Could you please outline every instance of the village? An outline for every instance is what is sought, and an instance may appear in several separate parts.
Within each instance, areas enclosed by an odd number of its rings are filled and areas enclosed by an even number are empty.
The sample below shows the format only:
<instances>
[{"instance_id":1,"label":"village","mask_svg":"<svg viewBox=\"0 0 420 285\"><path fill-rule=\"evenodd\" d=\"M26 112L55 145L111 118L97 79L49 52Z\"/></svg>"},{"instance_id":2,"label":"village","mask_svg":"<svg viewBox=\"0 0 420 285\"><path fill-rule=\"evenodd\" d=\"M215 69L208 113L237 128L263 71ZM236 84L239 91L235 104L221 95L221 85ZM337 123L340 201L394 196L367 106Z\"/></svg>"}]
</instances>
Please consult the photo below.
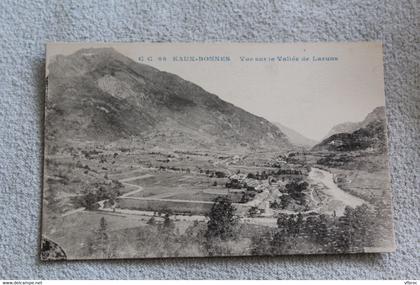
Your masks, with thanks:
<instances>
[{"instance_id":1,"label":"village","mask_svg":"<svg viewBox=\"0 0 420 285\"><path fill-rule=\"evenodd\" d=\"M94 175L95 160L98 164L96 172L100 176L101 170L106 172L108 186L113 183L120 186L116 194L108 195L110 199L102 199L108 196L101 191L95 191L94 186L82 197L91 197L80 204L89 209L118 212L131 211L139 211L143 214L162 212L168 212L181 215L199 215L206 216L212 207L214 199L220 196L229 198L236 208L239 216L245 218L255 218L259 217L272 218L275 224L276 215L281 212L285 213L310 211L314 203L313 194L314 189L310 189L308 179L310 167L294 158L294 153L278 154L270 154L274 159L261 161L247 155L234 155L212 154L201 151L176 151L170 154L154 151L135 155L135 160L142 165L132 165L127 169L127 162L132 161L134 156L126 148L121 151L83 151L82 155L75 155L81 158L85 157L85 162L78 161L77 165ZM112 166L118 165L112 173L112 167L103 167L110 159ZM149 162L144 157L149 157Z\"/></svg>"}]
</instances>

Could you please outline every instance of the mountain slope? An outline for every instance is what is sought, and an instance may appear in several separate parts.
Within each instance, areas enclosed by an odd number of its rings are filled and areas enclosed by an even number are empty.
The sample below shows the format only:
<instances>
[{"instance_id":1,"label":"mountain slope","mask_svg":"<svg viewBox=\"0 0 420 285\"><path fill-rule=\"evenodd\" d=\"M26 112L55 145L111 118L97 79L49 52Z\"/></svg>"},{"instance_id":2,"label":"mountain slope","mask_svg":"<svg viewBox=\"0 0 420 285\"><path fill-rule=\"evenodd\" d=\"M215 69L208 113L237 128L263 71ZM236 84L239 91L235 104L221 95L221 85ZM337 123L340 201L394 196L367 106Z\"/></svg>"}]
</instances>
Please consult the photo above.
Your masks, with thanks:
<instances>
[{"instance_id":1,"label":"mountain slope","mask_svg":"<svg viewBox=\"0 0 420 285\"><path fill-rule=\"evenodd\" d=\"M253 148L288 149L292 147L285 135L275 126L263 118L256 116L225 101L214 95L207 92L200 87L177 76L134 61L122 55L111 48L81 49L69 56L57 56L49 65L47 104L46 109L46 135L51 140L72 140L111 141L119 139L138 138L147 143L167 147L183 146L194 147L219 147L234 148L240 146Z\"/></svg>"},{"instance_id":2,"label":"mountain slope","mask_svg":"<svg viewBox=\"0 0 420 285\"><path fill-rule=\"evenodd\" d=\"M303 147L308 148L313 146L317 143L316 141L306 137L294 130L285 126L280 123L276 122L273 123L287 136L287 137L292 144L297 146L299 147Z\"/></svg>"},{"instance_id":3,"label":"mountain slope","mask_svg":"<svg viewBox=\"0 0 420 285\"><path fill-rule=\"evenodd\" d=\"M350 151L371 149L376 151L383 152L386 150L386 123L384 107L377 107L370 113L367 116L362 122L356 123L359 127L359 128L351 132L336 133L325 139L320 143L313 147L312 149L316 151L322 150L337 151Z\"/></svg>"},{"instance_id":4,"label":"mountain slope","mask_svg":"<svg viewBox=\"0 0 420 285\"><path fill-rule=\"evenodd\" d=\"M347 122L339 124L333 127L324 138L325 139L335 134L344 133L351 133L361 128L365 127L370 123L379 119L385 119L385 108L384 106L380 106L375 108L372 112L368 114L364 120L360 122Z\"/></svg>"}]
</instances>

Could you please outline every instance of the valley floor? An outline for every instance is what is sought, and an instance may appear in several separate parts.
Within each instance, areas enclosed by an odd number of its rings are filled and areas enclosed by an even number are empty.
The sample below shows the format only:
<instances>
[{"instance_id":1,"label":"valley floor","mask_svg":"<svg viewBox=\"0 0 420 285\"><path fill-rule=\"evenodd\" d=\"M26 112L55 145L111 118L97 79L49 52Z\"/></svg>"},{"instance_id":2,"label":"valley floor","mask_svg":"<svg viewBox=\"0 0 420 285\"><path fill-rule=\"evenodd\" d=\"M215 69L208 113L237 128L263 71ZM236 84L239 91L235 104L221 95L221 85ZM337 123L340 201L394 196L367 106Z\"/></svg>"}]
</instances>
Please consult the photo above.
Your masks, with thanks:
<instances>
[{"instance_id":1,"label":"valley floor","mask_svg":"<svg viewBox=\"0 0 420 285\"><path fill-rule=\"evenodd\" d=\"M365 182L364 193L354 190L347 175L350 171L318 164L309 158L277 153L255 153L236 155L198 151L147 152L143 150L99 149L47 157L48 176L44 207L43 235L61 246L69 259L180 256L269 254L277 240L279 231L284 233L277 254L332 252L341 250L334 240L318 237L310 223L319 223L319 219L333 229L350 214L348 208L354 209L366 206L366 213L378 213L377 205L373 202L382 198L375 190L379 180L388 178L372 174L358 177ZM215 247L205 237L208 233L209 213L213 210L217 197L224 197L233 205L239 223L235 226L236 236L234 244L228 240L221 242L223 248ZM374 239L387 229L378 228L369 236L370 242L361 248L354 248L344 245L344 251L369 251L368 247L387 247L390 243L388 238L376 244ZM106 231L107 241L97 241L99 231ZM286 231L280 220L286 216ZM271 246L261 249L260 245L268 242ZM301 244L292 244L297 238ZM366 179L373 175L377 180ZM337 233L331 233L338 240ZM101 242L107 245L101 248Z\"/></svg>"}]
</instances>

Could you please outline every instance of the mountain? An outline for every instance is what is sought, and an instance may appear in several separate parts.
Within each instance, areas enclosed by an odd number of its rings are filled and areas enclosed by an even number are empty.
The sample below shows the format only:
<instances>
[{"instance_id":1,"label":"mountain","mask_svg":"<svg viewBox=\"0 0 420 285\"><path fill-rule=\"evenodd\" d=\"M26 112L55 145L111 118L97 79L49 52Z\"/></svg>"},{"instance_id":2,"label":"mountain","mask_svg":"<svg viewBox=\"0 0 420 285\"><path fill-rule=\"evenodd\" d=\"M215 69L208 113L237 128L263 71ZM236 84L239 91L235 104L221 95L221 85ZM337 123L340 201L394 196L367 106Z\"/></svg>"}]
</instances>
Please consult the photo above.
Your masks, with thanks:
<instances>
[{"instance_id":1,"label":"mountain","mask_svg":"<svg viewBox=\"0 0 420 285\"><path fill-rule=\"evenodd\" d=\"M346 122L338 124L331 128L331 130L325 135L323 139L325 139L335 134L342 133L350 133L358 129L359 127L360 122Z\"/></svg>"},{"instance_id":2,"label":"mountain","mask_svg":"<svg viewBox=\"0 0 420 285\"><path fill-rule=\"evenodd\" d=\"M300 147L309 148L313 146L318 142L309 138L308 138L294 130L285 126L280 123L276 122L273 123L286 135L286 136L292 144L297 146Z\"/></svg>"},{"instance_id":3,"label":"mountain","mask_svg":"<svg viewBox=\"0 0 420 285\"><path fill-rule=\"evenodd\" d=\"M168 147L235 148L240 147L286 150L292 147L286 136L273 124L261 117L256 116L221 99L217 96L206 91L197 85L183 79L176 75L134 61L111 48L92 48L80 50L68 56L59 55L54 58L48 66L48 88L46 104L46 137L52 141L60 140L97 141L112 141L133 138L141 140L149 145Z\"/></svg>"},{"instance_id":4,"label":"mountain","mask_svg":"<svg viewBox=\"0 0 420 285\"><path fill-rule=\"evenodd\" d=\"M365 150L369 149L384 152L386 149L386 124L385 111L384 107L377 107L370 113L367 116L362 122L356 123L358 127L356 130L349 132L336 133L323 140L323 141L312 148L312 150L319 151L319 150L340 151L346 151Z\"/></svg>"},{"instance_id":5,"label":"mountain","mask_svg":"<svg viewBox=\"0 0 420 285\"><path fill-rule=\"evenodd\" d=\"M360 122L345 122L337 125L332 128L324 138L325 139L335 134L342 133L351 133L361 128L365 127L370 123L376 120L385 118L385 108L384 106L380 106L375 108L372 112L368 114L364 120Z\"/></svg>"}]
</instances>

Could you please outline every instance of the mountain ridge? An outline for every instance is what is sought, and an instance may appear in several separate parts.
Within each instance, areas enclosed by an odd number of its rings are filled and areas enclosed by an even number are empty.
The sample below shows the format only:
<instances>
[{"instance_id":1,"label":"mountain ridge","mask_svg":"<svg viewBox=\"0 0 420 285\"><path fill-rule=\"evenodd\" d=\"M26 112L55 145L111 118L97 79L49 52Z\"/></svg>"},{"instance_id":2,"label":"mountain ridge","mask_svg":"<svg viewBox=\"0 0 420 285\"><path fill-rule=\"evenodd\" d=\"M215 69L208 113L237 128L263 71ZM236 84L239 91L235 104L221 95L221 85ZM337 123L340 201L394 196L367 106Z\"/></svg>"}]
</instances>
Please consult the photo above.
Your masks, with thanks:
<instances>
[{"instance_id":1,"label":"mountain ridge","mask_svg":"<svg viewBox=\"0 0 420 285\"><path fill-rule=\"evenodd\" d=\"M313 146L317 143L317 141L306 137L298 132L278 122L273 122L288 138L291 143L299 147L309 148Z\"/></svg>"},{"instance_id":2,"label":"mountain ridge","mask_svg":"<svg viewBox=\"0 0 420 285\"><path fill-rule=\"evenodd\" d=\"M364 120L360 122L354 123L353 128L357 125L357 129L347 132L336 133L324 139L318 144L313 147L312 150L317 151L321 150L338 151L347 151L366 150L368 149L382 152L386 151L386 125L385 108L382 106L376 108L366 116Z\"/></svg>"},{"instance_id":3,"label":"mountain ridge","mask_svg":"<svg viewBox=\"0 0 420 285\"><path fill-rule=\"evenodd\" d=\"M380 118L385 118L385 107L383 106L379 106L374 109L374 110L367 114L365 118L361 121L357 122L346 122L338 124L331 128L331 129L323 138L323 140L335 134L342 133L351 133L357 130L358 129L365 127L371 122L376 120Z\"/></svg>"},{"instance_id":4,"label":"mountain ridge","mask_svg":"<svg viewBox=\"0 0 420 285\"><path fill-rule=\"evenodd\" d=\"M52 139L68 139L109 141L133 137L140 138L150 143L165 145L169 147L176 146L224 147L233 148L239 146L252 148L283 149L291 149L293 146L279 128L263 118L252 114L206 91L201 87L178 76L132 60L111 48L92 48L79 50L71 55L55 57L48 66L48 87L46 111L46 135Z\"/></svg>"}]
</instances>

